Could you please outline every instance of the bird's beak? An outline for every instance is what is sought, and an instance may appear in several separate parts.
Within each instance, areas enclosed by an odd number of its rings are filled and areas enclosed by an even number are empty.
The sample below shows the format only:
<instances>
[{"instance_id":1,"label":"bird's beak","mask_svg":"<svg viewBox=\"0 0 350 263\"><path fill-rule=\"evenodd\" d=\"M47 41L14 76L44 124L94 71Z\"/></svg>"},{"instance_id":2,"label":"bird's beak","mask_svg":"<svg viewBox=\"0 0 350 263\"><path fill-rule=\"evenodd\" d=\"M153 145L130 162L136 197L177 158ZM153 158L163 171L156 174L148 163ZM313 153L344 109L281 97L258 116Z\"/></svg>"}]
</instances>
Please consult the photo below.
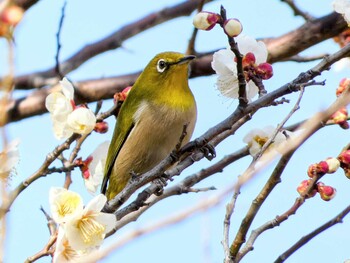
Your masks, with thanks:
<instances>
[{"instance_id":1,"label":"bird's beak","mask_svg":"<svg viewBox=\"0 0 350 263\"><path fill-rule=\"evenodd\" d=\"M193 55L189 55L187 56L186 56L177 61L176 64L183 64L188 62L194 59L196 57Z\"/></svg>"}]
</instances>

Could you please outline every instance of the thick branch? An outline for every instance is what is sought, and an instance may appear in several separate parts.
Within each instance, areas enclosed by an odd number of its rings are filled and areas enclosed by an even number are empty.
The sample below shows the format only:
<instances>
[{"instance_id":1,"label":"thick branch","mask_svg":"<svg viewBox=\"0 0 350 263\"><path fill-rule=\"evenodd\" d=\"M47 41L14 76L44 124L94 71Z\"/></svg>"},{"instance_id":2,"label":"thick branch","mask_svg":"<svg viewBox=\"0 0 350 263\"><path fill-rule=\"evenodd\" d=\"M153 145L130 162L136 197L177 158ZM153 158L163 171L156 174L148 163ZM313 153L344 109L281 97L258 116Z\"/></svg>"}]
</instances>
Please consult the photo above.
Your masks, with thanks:
<instances>
[{"instance_id":1,"label":"thick branch","mask_svg":"<svg viewBox=\"0 0 350 263\"><path fill-rule=\"evenodd\" d=\"M318 19L309 22L297 29L277 38L268 38L264 39L269 51L269 62L275 62L284 60L299 53L309 47L338 34L344 30L347 26L342 17L335 13L333 13ZM96 80L87 80L75 84L78 88L76 94L78 102L90 102L108 98L112 98L113 94L134 83L140 72L131 74ZM45 98L50 91L49 89L41 89L32 93L25 97L11 101L8 108L8 122L13 122L47 112L44 105ZM191 77L210 75L214 73L211 67L212 53L200 57L193 62L192 67ZM37 88L48 82L40 73L35 73L24 76L18 77L16 82L20 81L25 89ZM37 75L42 81L35 81L38 80ZM54 83L58 82L55 79Z\"/></svg>"},{"instance_id":2,"label":"thick branch","mask_svg":"<svg viewBox=\"0 0 350 263\"><path fill-rule=\"evenodd\" d=\"M144 31L157 25L175 18L188 15L195 10L202 0L189 0L179 4L156 11L136 21L126 25L104 38L93 43L87 45L81 49L69 58L60 64L60 72L65 75L77 68L90 59L102 53L119 48L124 41ZM43 71L18 77L15 80L16 89L31 89L37 87L39 87L56 82L58 81L55 67L50 68L50 69Z\"/></svg>"}]
</instances>

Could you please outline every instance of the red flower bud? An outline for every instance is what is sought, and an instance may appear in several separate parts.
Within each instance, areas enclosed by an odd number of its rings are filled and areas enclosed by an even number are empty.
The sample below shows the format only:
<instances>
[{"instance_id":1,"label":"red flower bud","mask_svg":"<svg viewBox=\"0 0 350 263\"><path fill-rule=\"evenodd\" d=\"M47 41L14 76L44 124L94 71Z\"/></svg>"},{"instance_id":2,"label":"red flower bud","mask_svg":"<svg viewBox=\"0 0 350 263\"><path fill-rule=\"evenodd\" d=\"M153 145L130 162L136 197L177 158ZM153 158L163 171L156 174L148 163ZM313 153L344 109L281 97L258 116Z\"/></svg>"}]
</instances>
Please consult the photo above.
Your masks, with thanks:
<instances>
[{"instance_id":1,"label":"red flower bud","mask_svg":"<svg viewBox=\"0 0 350 263\"><path fill-rule=\"evenodd\" d=\"M0 15L0 21L11 26L15 26L19 23L23 16L24 12L24 10L20 7L16 6L12 5L14 6L10 6L4 9Z\"/></svg>"},{"instance_id":2,"label":"red flower bud","mask_svg":"<svg viewBox=\"0 0 350 263\"><path fill-rule=\"evenodd\" d=\"M260 76L263 80L266 80L272 77L273 75L273 70L272 65L266 62L258 65L256 69L256 74Z\"/></svg>"},{"instance_id":3,"label":"red flower bud","mask_svg":"<svg viewBox=\"0 0 350 263\"><path fill-rule=\"evenodd\" d=\"M98 133L103 134L107 132L108 130L108 123L104 121L100 122L98 122L95 124L94 131L96 131Z\"/></svg>"},{"instance_id":4,"label":"red flower bud","mask_svg":"<svg viewBox=\"0 0 350 263\"><path fill-rule=\"evenodd\" d=\"M89 166L93 159L93 158L94 157L90 156L85 160L83 162L81 158L76 159L75 163L80 169L84 178L87 179L89 178L90 174L89 170Z\"/></svg>"},{"instance_id":5,"label":"red flower bud","mask_svg":"<svg viewBox=\"0 0 350 263\"><path fill-rule=\"evenodd\" d=\"M334 122L335 124L339 124L340 125L345 123L346 121L347 123L348 113L347 108L345 107L343 107L337 111L333 114L331 115L330 120Z\"/></svg>"},{"instance_id":6,"label":"red flower bud","mask_svg":"<svg viewBox=\"0 0 350 263\"><path fill-rule=\"evenodd\" d=\"M303 180L299 185L297 188L298 193L303 196L304 194L305 196L305 198L310 198L315 196L317 192L317 190L316 189L312 189L309 194L306 194L306 190L309 188L311 181L312 180Z\"/></svg>"},{"instance_id":7,"label":"red flower bud","mask_svg":"<svg viewBox=\"0 0 350 263\"><path fill-rule=\"evenodd\" d=\"M250 66L254 66L256 62L256 60L255 55L251 52L249 52L243 56L242 60L242 64L243 68L249 67Z\"/></svg>"},{"instance_id":8,"label":"red flower bud","mask_svg":"<svg viewBox=\"0 0 350 263\"><path fill-rule=\"evenodd\" d=\"M338 96L345 90L350 86L350 79L346 78L343 78L340 82L338 88L336 90L336 96Z\"/></svg>"},{"instance_id":9,"label":"red flower bud","mask_svg":"<svg viewBox=\"0 0 350 263\"><path fill-rule=\"evenodd\" d=\"M325 201L329 201L334 198L334 197L336 194L336 189L330 186L323 185L325 184L321 182L318 182L317 185L317 190L319 193L321 198Z\"/></svg>"},{"instance_id":10,"label":"red flower bud","mask_svg":"<svg viewBox=\"0 0 350 263\"><path fill-rule=\"evenodd\" d=\"M315 176L321 176L327 173L329 169L328 163L324 161L322 161L319 163L313 164L308 167L307 175L311 178Z\"/></svg>"},{"instance_id":11,"label":"red flower bud","mask_svg":"<svg viewBox=\"0 0 350 263\"><path fill-rule=\"evenodd\" d=\"M222 17L218 14L210 12L202 11L195 15L195 16L193 20L193 24L197 29L204 30L211 30L217 23L220 19Z\"/></svg>"},{"instance_id":12,"label":"red flower bud","mask_svg":"<svg viewBox=\"0 0 350 263\"><path fill-rule=\"evenodd\" d=\"M347 151L343 151L337 158L340 162L340 166L343 167L349 167L350 165L350 150L345 150Z\"/></svg>"},{"instance_id":13,"label":"red flower bud","mask_svg":"<svg viewBox=\"0 0 350 263\"><path fill-rule=\"evenodd\" d=\"M123 92L119 92L114 95L114 100L117 101L124 101L128 95L132 87L133 86L129 86L125 88L121 91Z\"/></svg>"}]
</instances>

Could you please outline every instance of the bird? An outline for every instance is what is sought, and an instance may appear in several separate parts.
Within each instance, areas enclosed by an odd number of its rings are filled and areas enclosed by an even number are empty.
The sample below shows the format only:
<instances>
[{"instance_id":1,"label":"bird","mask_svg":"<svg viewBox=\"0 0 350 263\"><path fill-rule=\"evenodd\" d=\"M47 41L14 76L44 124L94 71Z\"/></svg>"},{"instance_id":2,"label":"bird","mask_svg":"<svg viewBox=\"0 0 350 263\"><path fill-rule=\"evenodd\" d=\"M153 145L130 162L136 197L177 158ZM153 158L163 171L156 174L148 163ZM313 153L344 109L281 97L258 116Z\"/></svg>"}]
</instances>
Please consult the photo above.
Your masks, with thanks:
<instances>
[{"instance_id":1,"label":"bird","mask_svg":"<svg viewBox=\"0 0 350 263\"><path fill-rule=\"evenodd\" d=\"M101 193L106 195L108 201L113 199L126 185L132 176L147 172L157 165L173 151L180 141L182 146L189 141L193 133L197 117L197 108L195 98L188 85L189 67L189 62L193 60L196 56L173 52L164 52L157 55L150 61L136 80L120 109L107 155L104 172L104 177L101 186Z\"/></svg>"}]
</instances>

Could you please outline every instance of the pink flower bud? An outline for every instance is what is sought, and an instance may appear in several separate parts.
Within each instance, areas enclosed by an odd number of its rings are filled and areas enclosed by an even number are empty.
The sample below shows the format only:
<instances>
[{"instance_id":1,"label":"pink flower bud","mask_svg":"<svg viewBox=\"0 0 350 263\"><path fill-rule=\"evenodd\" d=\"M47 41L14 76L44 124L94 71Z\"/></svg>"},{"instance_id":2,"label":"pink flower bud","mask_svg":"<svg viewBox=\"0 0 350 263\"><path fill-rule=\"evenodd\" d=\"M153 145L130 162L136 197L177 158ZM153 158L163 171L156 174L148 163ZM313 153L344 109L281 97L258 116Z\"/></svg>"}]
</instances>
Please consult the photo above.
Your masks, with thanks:
<instances>
[{"instance_id":1,"label":"pink flower bud","mask_svg":"<svg viewBox=\"0 0 350 263\"><path fill-rule=\"evenodd\" d=\"M96 131L98 133L103 134L107 132L108 130L108 123L104 121L100 122L98 122L95 124L94 131Z\"/></svg>"},{"instance_id":2,"label":"pink flower bud","mask_svg":"<svg viewBox=\"0 0 350 263\"><path fill-rule=\"evenodd\" d=\"M328 158L324 161L328 164L328 171L326 173L330 174L336 172L340 166L340 161L336 158Z\"/></svg>"},{"instance_id":3,"label":"pink flower bud","mask_svg":"<svg viewBox=\"0 0 350 263\"><path fill-rule=\"evenodd\" d=\"M349 167L350 165L350 150L345 150L347 151L343 151L337 158L340 162L340 166L343 167Z\"/></svg>"},{"instance_id":4,"label":"pink flower bud","mask_svg":"<svg viewBox=\"0 0 350 263\"><path fill-rule=\"evenodd\" d=\"M331 120L335 123L337 124L341 124L347 121L348 116L348 112L346 108L347 107L343 107L337 111L333 114L331 115L330 120Z\"/></svg>"},{"instance_id":5,"label":"pink flower bud","mask_svg":"<svg viewBox=\"0 0 350 263\"><path fill-rule=\"evenodd\" d=\"M254 66L256 62L256 60L255 55L251 52L249 52L243 56L242 60L242 64L243 68L249 67L250 66Z\"/></svg>"},{"instance_id":6,"label":"pink flower bud","mask_svg":"<svg viewBox=\"0 0 350 263\"><path fill-rule=\"evenodd\" d=\"M256 74L257 74L264 80L266 80L272 77L273 75L273 70L272 65L266 62L258 65L256 69Z\"/></svg>"},{"instance_id":7,"label":"pink flower bud","mask_svg":"<svg viewBox=\"0 0 350 263\"><path fill-rule=\"evenodd\" d=\"M317 190L316 189L312 189L309 194L306 194L306 190L309 188L311 180L303 180L299 185L297 188L298 193L301 195L305 195L305 198L310 198L315 196L317 192Z\"/></svg>"},{"instance_id":8,"label":"pink flower bud","mask_svg":"<svg viewBox=\"0 0 350 263\"><path fill-rule=\"evenodd\" d=\"M325 184L321 182L318 182L317 185L317 190L319 193L321 198L325 201L329 201L334 198L334 197L336 194L336 189L330 186L323 185Z\"/></svg>"},{"instance_id":9,"label":"pink flower bud","mask_svg":"<svg viewBox=\"0 0 350 263\"><path fill-rule=\"evenodd\" d=\"M327 173L329 169L328 164L327 162L323 161L322 161L319 163L313 164L308 167L307 175L311 178L315 176L321 176Z\"/></svg>"},{"instance_id":10,"label":"pink flower bud","mask_svg":"<svg viewBox=\"0 0 350 263\"><path fill-rule=\"evenodd\" d=\"M83 162L81 158L76 159L75 163L80 169L82 173L83 177L83 178L88 179L90 175L89 166L93 159L93 158L94 157L90 156L85 160Z\"/></svg>"},{"instance_id":11,"label":"pink flower bud","mask_svg":"<svg viewBox=\"0 0 350 263\"><path fill-rule=\"evenodd\" d=\"M117 101L125 101L125 100L129 93L132 87L133 86L129 86L125 88L121 91L123 92L119 92L114 95L114 100Z\"/></svg>"},{"instance_id":12,"label":"pink flower bud","mask_svg":"<svg viewBox=\"0 0 350 263\"><path fill-rule=\"evenodd\" d=\"M23 16L24 12L24 10L20 7L12 5L4 9L2 13L0 15L0 21L4 23L12 26L16 26L19 23Z\"/></svg>"},{"instance_id":13,"label":"pink flower bud","mask_svg":"<svg viewBox=\"0 0 350 263\"><path fill-rule=\"evenodd\" d=\"M338 95L342 94L342 92L350 86L350 79L346 78L343 78L340 82L338 87L336 91L336 96L340 96Z\"/></svg>"},{"instance_id":14,"label":"pink flower bud","mask_svg":"<svg viewBox=\"0 0 350 263\"><path fill-rule=\"evenodd\" d=\"M243 28L243 27L239 20L234 18L233 18L226 20L224 23L224 27L223 27L226 34L231 37L235 37L239 35L242 32Z\"/></svg>"},{"instance_id":15,"label":"pink flower bud","mask_svg":"<svg viewBox=\"0 0 350 263\"><path fill-rule=\"evenodd\" d=\"M220 15L215 13L203 11L197 13L194 18L193 20L193 24L197 29L204 30L211 30L216 24L220 19L221 17Z\"/></svg>"}]
</instances>

